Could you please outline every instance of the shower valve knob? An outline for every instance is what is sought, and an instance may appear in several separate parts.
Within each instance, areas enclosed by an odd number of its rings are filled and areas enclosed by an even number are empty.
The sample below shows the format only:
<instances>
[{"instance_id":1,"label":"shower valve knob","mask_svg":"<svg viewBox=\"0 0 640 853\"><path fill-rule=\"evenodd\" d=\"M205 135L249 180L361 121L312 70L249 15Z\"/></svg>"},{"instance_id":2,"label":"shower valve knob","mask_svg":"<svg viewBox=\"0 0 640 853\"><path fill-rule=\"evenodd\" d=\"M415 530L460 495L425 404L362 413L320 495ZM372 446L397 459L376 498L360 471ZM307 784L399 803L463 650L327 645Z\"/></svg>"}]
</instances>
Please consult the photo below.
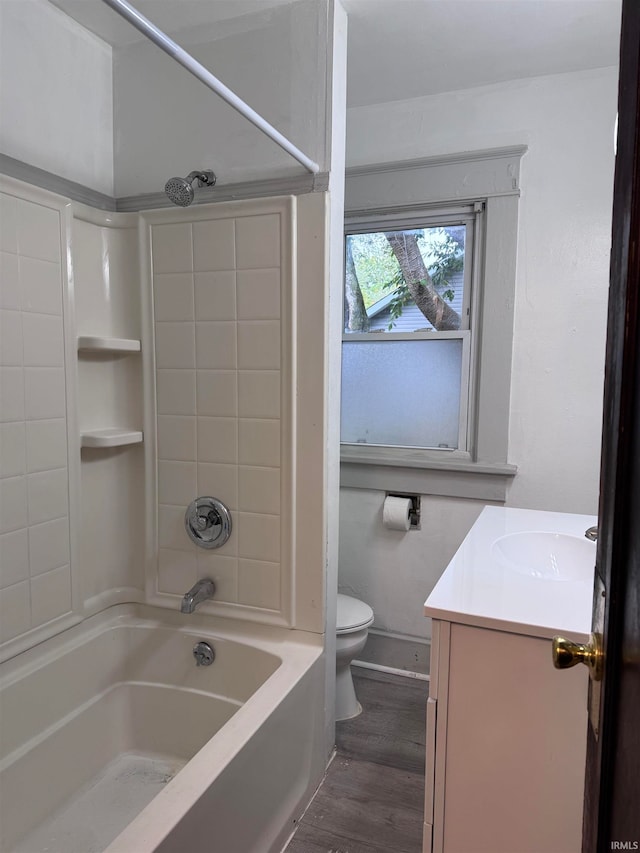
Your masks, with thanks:
<instances>
[{"instance_id":1,"label":"shower valve knob","mask_svg":"<svg viewBox=\"0 0 640 853\"><path fill-rule=\"evenodd\" d=\"M195 522L199 530L205 530L216 525L222 524L221 523L219 512L212 510L205 514L201 514L196 517Z\"/></svg>"},{"instance_id":2,"label":"shower valve knob","mask_svg":"<svg viewBox=\"0 0 640 853\"><path fill-rule=\"evenodd\" d=\"M205 496L192 501L185 513L185 528L189 537L196 545L208 549L218 548L226 542L231 534L232 522L229 510L221 501L213 497Z\"/></svg>"}]
</instances>

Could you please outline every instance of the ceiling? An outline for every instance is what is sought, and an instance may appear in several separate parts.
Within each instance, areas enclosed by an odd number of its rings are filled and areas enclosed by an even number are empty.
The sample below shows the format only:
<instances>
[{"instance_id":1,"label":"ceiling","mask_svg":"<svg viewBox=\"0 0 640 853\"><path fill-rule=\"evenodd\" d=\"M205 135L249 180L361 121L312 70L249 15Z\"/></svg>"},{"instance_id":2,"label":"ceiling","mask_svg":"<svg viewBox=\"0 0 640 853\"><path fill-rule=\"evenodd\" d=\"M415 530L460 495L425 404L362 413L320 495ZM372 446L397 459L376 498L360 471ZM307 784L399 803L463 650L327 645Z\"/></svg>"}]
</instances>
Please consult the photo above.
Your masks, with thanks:
<instances>
[{"instance_id":1,"label":"ceiling","mask_svg":"<svg viewBox=\"0 0 640 853\"><path fill-rule=\"evenodd\" d=\"M470 88L516 79L615 65L618 59L620 10L619 0L343 0L349 19L348 64L348 106L359 106Z\"/></svg>"},{"instance_id":2,"label":"ceiling","mask_svg":"<svg viewBox=\"0 0 640 853\"><path fill-rule=\"evenodd\" d=\"M620 0L342 0L349 17L348 56L348 107L357 107L476 87L516 79L609 66L618 62ZM137 9L178 41L181 29L227 22L259 11L267 13L274 7L307 0L132 0ZM60 8L112 45L125 45L143 37L99 0L51 0Z\"/></svg>"}]
</instances>

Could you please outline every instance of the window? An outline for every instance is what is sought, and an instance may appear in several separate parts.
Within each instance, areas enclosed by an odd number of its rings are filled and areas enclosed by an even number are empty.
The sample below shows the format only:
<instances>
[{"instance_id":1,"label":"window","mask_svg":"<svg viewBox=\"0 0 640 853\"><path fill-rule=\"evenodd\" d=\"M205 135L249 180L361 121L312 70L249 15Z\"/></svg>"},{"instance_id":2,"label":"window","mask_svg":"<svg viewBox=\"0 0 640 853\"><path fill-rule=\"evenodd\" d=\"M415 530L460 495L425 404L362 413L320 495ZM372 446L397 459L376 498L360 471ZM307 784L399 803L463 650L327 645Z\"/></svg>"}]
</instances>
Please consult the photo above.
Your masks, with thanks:
<instances>
[{"instance_id":1,"label":"window","mask_svg":"<svg viewBox=\"0 0 640 853\"><path fill-rule=\"evenodd\" d=\"M388 217L383 221L348 221L345 242L345 282L342 389L342 443L405 447L444 451L467 450L468 404L471 365L474 276L474 246L477 229L481 227L482 205L465 208L431 211L408 217Z\"/></svg>"},{"instance_id":2,"label":"window","mask_svg":"<svg viewBox=\"0 0 640 853\"><path fill-rule=\"evenodd\" d=\"M351 168L346 173L345 308L343 333L341 486L502 501L517 467L508 462L508 449L520 166L524 145L403 162ZM422 292L436 304L425 305Z\"/></svg>"}]
</instances>

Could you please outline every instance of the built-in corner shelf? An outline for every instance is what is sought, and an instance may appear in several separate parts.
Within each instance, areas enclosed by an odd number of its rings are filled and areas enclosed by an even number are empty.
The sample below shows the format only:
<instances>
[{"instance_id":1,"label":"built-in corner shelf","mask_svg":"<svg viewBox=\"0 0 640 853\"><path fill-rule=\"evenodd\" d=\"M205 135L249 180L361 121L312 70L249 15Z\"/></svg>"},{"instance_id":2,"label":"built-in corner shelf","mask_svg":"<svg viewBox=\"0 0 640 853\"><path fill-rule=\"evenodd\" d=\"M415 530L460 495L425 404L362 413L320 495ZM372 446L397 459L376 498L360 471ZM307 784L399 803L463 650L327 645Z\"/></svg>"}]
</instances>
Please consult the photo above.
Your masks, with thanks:
<instances>
[{"instance_id":1,"label":"built-in corner shelf","mask_svg":"<svg viewBox=\"0 0 640 853\"><path fill-rule=\"evenodd\" d=\"M130 353L141 352L141 340L102 336L79 336L77 343L78 352Z\"/></svg>"},{"instance_id":2,"label":"built-in corner shelf","mask_svg":"<svg viewBox=\"0 0 640 853\"><path fill-rule=\"evenodd\" d=\"M106 429L97 429L81 433L80 440L81 447L88 448L109 448L137 444L143 442L143 435L142 431L129 430L117 428L108 428Z\"/></svg>"}]
</instances>

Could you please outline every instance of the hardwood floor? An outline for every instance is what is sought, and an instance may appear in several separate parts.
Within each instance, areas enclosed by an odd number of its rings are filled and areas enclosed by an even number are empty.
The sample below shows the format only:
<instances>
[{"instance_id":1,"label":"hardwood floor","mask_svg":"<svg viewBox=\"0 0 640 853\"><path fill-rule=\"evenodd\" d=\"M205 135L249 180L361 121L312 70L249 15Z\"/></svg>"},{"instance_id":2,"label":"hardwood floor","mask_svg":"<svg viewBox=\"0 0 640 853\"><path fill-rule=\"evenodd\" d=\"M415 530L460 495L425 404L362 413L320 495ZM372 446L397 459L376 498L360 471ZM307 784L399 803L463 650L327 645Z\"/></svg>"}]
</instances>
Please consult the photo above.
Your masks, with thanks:
<instances>
[{"instance_id":1,"label":"hardwood floor","mask_svg":"<svg viewBox=\"0 0 640 853\"><path fill-rule=\"evenodd\" d=\"M425 706L428 690L428 682L358 668L354 668L354 684L364 711L356 719L336 724L336 754L322 785L301 821L295 835L286 849L286 853L420 853L422 845L425 747Z\"/></svg>"}]
</instances>

